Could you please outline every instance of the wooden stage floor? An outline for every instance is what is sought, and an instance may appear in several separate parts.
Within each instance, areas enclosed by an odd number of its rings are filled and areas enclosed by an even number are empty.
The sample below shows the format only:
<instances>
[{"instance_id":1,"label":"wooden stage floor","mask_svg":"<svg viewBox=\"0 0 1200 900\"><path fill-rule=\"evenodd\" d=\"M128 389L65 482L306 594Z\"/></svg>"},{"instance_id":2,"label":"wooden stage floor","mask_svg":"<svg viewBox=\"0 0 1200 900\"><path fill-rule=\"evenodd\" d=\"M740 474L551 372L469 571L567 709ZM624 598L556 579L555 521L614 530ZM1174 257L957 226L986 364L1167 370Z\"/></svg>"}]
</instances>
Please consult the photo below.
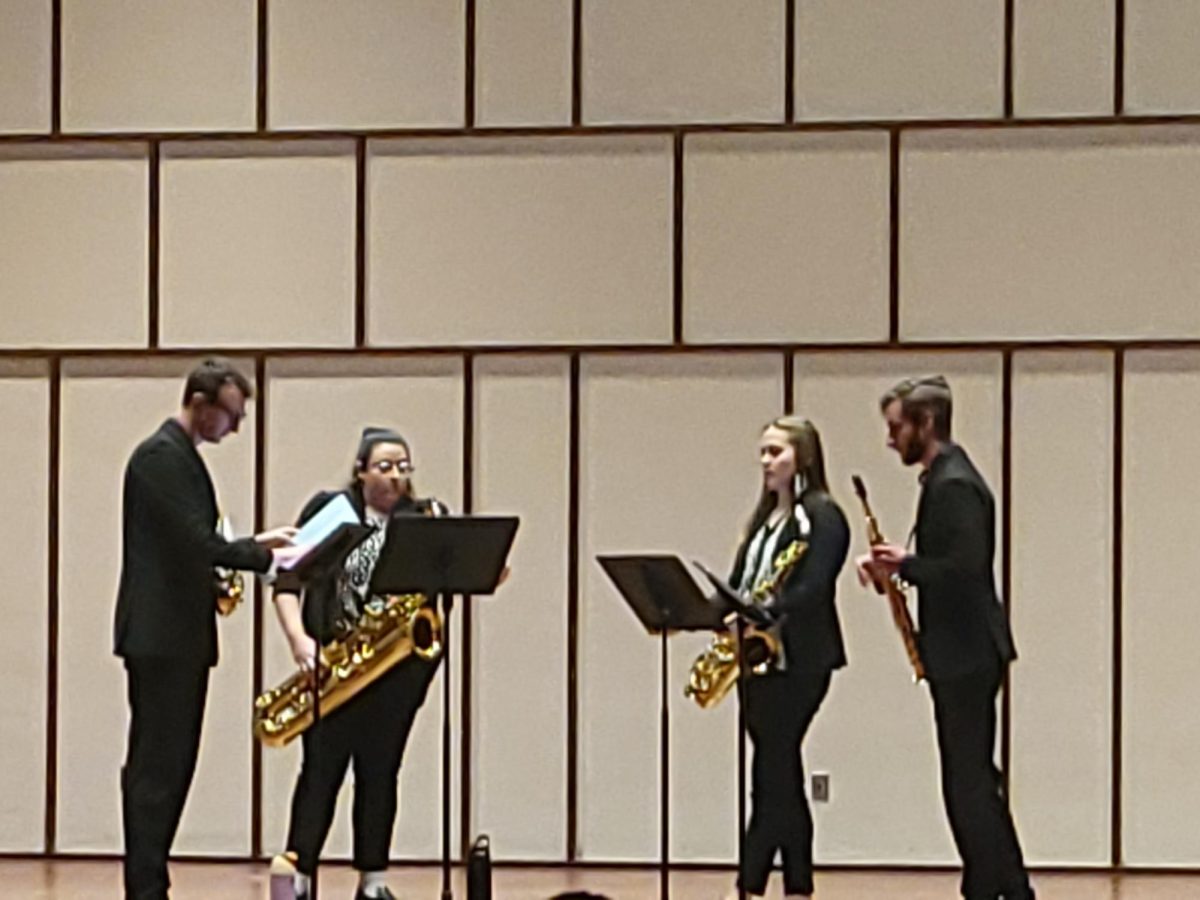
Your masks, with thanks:
<instances>
[{"instance_id":1,"label":"wooden stage floor","mask_svg":"<svg viewBox=\"0 0 1200 900\"><path fill-rule=\"evenodd\" d=\"M0 897L27 900L109 900L122 897L119 861L31 860L0 860ZM583 889L619 900L652 900L659 896L658 874L652 871L551 868L495 869L492 894L499 900L544 900L568 889ZM1193 900L1200 897L1200 875L1120 875L1076 873L1034 875L1039 900ZM953 900L957 897L958 875L943 873L877 873L817 872L816 897L822 900ZM267 900L266 865L206 863L174 863L172 900ZM689 900L720 900L731 886L732 874L725 872L689 871L672 874L671 897ZM389 875L389 883L400 900L438 900L441 874L436 868L394 868ZM356 881L355 873L346 866L328 865L321 868L320 896L329 900L352 900ZM456 872L455 900L466 900L461 873ZM769 897L782 897L777 875L772 881Z\"/></svg>"}]
</instances>

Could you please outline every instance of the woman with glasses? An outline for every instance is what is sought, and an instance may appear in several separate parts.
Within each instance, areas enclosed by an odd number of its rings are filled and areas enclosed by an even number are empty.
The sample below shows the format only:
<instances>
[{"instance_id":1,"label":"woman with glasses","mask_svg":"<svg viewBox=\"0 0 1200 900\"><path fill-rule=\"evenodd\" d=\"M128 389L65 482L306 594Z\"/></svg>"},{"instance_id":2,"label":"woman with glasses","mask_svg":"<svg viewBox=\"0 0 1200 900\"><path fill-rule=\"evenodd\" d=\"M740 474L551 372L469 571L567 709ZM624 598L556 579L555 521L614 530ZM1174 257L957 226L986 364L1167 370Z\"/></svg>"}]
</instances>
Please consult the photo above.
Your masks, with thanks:
<instances>
[{"instance_id":1,"label":"woman with glasses","mask_svg":"<svg viewBox=\"0 0 1200 900\"><path fill-rule=\"evenodd\" d=\"M305 731L303 738L303 762L292 800L287 852L272 862L272 878L290 876L297 900L309 897L312 874L333 819L337 797L350 761L354 761L355 781L352 815L354 866L361 876L355 899L394 897L384 882L397 808L397 780L405 748L416 715L425 698L438 662L411 655L400 661L353 698ZM446 510L438 501L415 498L412 480L413 467L408 443L394 430L372 427L363 430L350 482L342 492L372 531L348 556L341 570L307 584L302 604L299 580L286 574L279 575L274 592L275 610L296 662L304 671L313 671L320 647L347 634L370 606L382 607L385 598L370 595L369 586L390 517L407 514L444 514ZM302 525L340 492L323 491L312 498L301 513L298 525Z\"/></svg>"}]
</instances>

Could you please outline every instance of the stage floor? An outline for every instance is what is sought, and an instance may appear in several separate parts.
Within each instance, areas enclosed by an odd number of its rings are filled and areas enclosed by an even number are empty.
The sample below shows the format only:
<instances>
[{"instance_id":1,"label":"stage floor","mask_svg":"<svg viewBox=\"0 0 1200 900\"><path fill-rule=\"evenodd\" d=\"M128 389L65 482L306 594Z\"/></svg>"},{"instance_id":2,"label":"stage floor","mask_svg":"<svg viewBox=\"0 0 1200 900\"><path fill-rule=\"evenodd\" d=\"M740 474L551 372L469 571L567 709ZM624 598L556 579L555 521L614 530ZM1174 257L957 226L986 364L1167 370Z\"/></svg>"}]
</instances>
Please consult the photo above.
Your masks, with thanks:
<instances>
[{"instance_id":1,"label":"stage floor","mask_svg":"<svg viewBox=\"0 0 1200 900\"><path fill-rule=\"evenodd\" d=\"M29 900L112 900L121 896L120 862L57 860L0 860L0 897ZM544 900L568 889L585 889L618 900L650 900L659 896L658 874L652 871L551 868L495 869L494 896L506 900ZM1191 900L1200 896L1200 875L1111 875L1082 873L1036 875L1034 879L1040 900ZM941 873L869 873L823 872L816 875L818 900L954 900L957 896L957 875ZM267 900L266 865L207 863L178 863L173 866L172 900ZM732 884L729 872L679 872L672 875L672 897L690 900L720 900ZM438 900L441 875L436 868L393 868L388 881L400 900ZM320 895L328 900L352 900L357 876L347 866L329 865L321 868ZM456 872L455 900L466 900L461 874ZM778 875L772 882L769 897L781 897Z\"/></svg>"}]
</instances>

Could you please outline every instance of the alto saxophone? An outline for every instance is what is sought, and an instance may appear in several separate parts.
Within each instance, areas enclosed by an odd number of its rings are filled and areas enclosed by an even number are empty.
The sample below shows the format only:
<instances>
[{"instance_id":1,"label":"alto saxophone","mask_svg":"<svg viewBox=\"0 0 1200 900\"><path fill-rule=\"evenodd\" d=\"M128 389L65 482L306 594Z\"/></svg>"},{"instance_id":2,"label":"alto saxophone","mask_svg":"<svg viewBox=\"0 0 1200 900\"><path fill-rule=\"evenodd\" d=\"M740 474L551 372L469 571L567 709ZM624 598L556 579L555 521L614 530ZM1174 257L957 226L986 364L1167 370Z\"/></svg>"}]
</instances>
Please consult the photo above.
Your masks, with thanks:
<instances>
[{"instance_id":1,"label":"alto saxophone","mask_svg":"<svg viewBox=\"0 0 1200 900\"><path fill-rule=\"evenodd\" d=\"M684 695L691 698L703 709L711 708L721 702L738 680L741 667L738 656L738 643L735 631L725 630L715 634L707 649L696 658L691 667ZM773 670L781 657L782 642L778 624L766 629L750 627L745 630L742 641L745 667L750 674L761 675ZM807 548L807 543L793 540L775 559L771 575L760 580L751 593L752 604L761 604L776 594Z\"/></svg>"},{"instance_id":2,"label":"alto saxophone","mask_svg":"<svg viewBox=\"0 0 1200 900\"><path fill-rule=\"evenodd\" d=\"M318 693L322 717L334 711L411 653L428 660L437 658L442 650L442 620L436 611L427 607L424 594L392 595L381 609L368 606L354 629L343 639L332 641L321 650L317 674L298 671L276 687L260 695L254 703L254 734L264 745L275 747L285 745L310 726L314 717L314 693Z\"/></svg>"},{"instance_id":3,"label":"alto saxophone","mask_svg":"<svg viewBox=\"0 0 1200 900\"><path fill-rule=\"evenodd\" d=\"M899 633L914 674L914 681L922 681L925 677L924 666L919 653L915 630L909 609L904 585L897 574L883 581L875 580L876 593L886 593L892 613L895 625ZM869 543L872 547L884 543L884 537L869 504L866 486L860 476L854 475L852 479L855 491L861 502L866 520Z\"/></svg>"},{"instance_id":4,"label":"alto saxophone","mask_svg":"<svg viewBox=\"0 0 1200 900\"><path fill-rule=\"evenodd\" d=\"M245 585L242 573L235 570L226 569L222 567L215 567L215 575L217 584L216 609L221 616L227 617L231 615L243 601L245 597ZM227 540L233 540L234 536L230 520L222 514L219 519L217 525L217 532Z\"/></svg>"}]
</instances>

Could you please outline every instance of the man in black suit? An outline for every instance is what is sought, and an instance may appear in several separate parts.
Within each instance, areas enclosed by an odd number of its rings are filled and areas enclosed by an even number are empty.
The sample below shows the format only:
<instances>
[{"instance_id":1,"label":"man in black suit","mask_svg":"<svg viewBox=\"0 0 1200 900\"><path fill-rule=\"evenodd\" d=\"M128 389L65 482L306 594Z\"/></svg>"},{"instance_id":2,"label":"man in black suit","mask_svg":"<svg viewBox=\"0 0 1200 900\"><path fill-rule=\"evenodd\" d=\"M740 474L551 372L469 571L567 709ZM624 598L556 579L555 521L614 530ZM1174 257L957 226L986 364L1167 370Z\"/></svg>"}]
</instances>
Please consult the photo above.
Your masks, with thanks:
<instances>
[{"instance_id":1,"label":"man in black suit","mask_svg":"<svg viewBox=\"0 0 1200 900\"><path fill-rule=\"evenodd\" d=\"M858 560L860 582L895 574L919 590L918 645L932 695L942 773L942 791L950 826L963 863L962 894L968 900L1029 900L1033 895L994 755L997 696L1005 670L1016 654L1004 611L999 602L994 580L995 514L993 494L963 449L951 440L952 392L943 376L903 381L881 398L880 406L887 425L888 444L907 466L920 465L922 486L915 528L915 553L897 545L882 544Z\"/></svg>"},{"instance_id":2,"label":"man in black suit","mask_svg":"<svg viewBox=\"0 0 1200 900\"><path fill-rule=\"evenodd\" d=\"M123 494L123 559L115 619L115 653L124 659L131 716L126 759L121 778L125 850L125 895L128 900L163 900L168 897L167 860L196 764L210 668L217 662L216 602L218 581L213 567L267 572L295 530L286 528L230 542L217 532L218 513L212 481L196 447L203 442L216 443L237 431L252 391L249 381L227 361L210 358L193 370L186 381L181 410L136 448L125 470Z\"/></svg>"}]
</instances>

